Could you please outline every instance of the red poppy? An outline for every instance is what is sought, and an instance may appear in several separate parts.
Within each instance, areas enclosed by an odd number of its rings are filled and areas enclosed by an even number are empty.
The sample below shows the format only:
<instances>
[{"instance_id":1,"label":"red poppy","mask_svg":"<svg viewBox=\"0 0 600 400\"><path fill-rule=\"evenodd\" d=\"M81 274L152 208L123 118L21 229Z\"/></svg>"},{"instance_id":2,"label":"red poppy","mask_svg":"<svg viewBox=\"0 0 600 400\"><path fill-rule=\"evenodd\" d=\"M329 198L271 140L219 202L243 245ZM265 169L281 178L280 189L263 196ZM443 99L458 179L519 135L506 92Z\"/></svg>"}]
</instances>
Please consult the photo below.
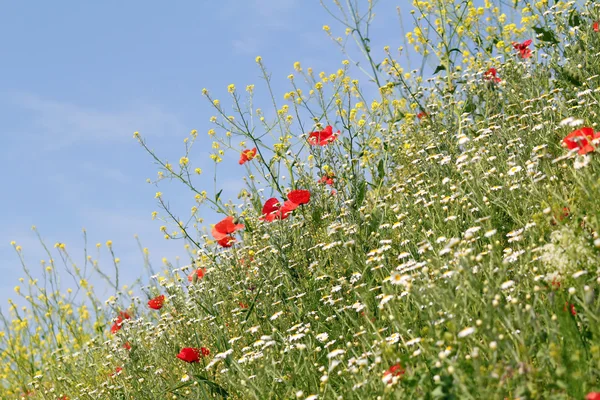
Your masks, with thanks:
<instances>
[{"instance_id":1,"label":"red poppy","mask_svg":"<svg viewBox=\"0 0 600 400\"><path fill-rule=\"evenodd\" d=\"M586 154L595 150L595 148L590 141L600 138L600 132L594 132L593 128L585 127L574 131L567 136L563 140L563 144L570 150L578 149L578 154L582 155Z\"/></svg>"},{"instance_id":2,"label":"red poppy","mask_svg":"<svg viewBox=\"0 0 600 400\"><path fill-rule=\"evenodd\" d=\"M208 349L203 347L201 349L188 347L186 348L182 348L180 352L176 357L188 363L194 363L199 361L201 357L207 356L211 353Z\"/></svg>"},{"instance_id":3,"label":"red poppy","mask_svg":"<svg viewBox=\"0 0 600 400\"><path fill-rule=\"evenodd\" d=\"M586 395L585 400L600 400L600 392L591 392Z\"/></svg>"},{"instance_id":4,"label":"red poppy","mask_svg":"<svg viewBox=\"0 0 600 400\"><path fill-rule=\"evenodd\" d=\"M254 261L254 258L251 256L250 255L248 259L244 258L241 258L239 262L241 266L247 267L248 266Z\"/></svg>"},{"instance_id":5,"label":"red poppy","mask_svg":"<svg viewBox=\"0 0 600 400\"><path fill-rule=\"evenodd\" d=\"M571 315L576 316L577 314L574 304L570 304L570 306L568 302L566 302L564 307L563 309L566 313L568 308L571 314Z\"/></svg>"},{"instance_id":6,"label":"red poppy","mask_svg":"<svg viewBox=\"0 0 600 400\"><path fill-rule=\"evenodd\" d=\"M237 303L239 304L240 308L245 309L249 308L248 307L248 305L242 302Z\"/></svg>"},{"instance_id":7,"label":"red poppy","mask_svg":"<svg viewBox=\"0 0 600 400\"><path fill-rule=\"evenodd\" d=\"M200 358L200 350L196 348L191 348L187 347L189 348L182 348L179 354L177 354L177 358L178 358L186 362L191 363L198 362Z\"/></svg>"},{"instance_id":8,"label":"red poppy","mask_svg":"<svg viewBox=\"0 0 600 400\"><path fill-rule=\"evenodd\" d=\"M232 246L236 241L236 239L234 237L230 236L226 236L216 242L222 247L227 248L232 247Z\"/></svg>"},{"instance_id":9,"label":"red poppy","mask_svg":"<svg viewBox=\"0 0 600 400\"><path fill-rule=\"evenodd\" d=\"M391 383L393 377L400 377L404 375L405 371L402 367L400 363L396 363L398 364L393 365L387 369L384 373L383 380L388 383Z\"/></svg>"},{"instance_id":10,"label":"red poppy","mask_svg":"<svg viewBox=\"0 0 600 400\"><path fill-rule=\"evenodd\" d=\"M220 240L232 234L238 230L245 228L244 224L234 224L234 216L227 216L213 227L212 232L213 237L217 240Z\"/></svg>"},{"instance_id":11,"label":"red poppy","mask_svg":"<svg viewBox=\"0 0 600 400\"><path fill-rule=\"evenodd\" d=\"M204 277L206 270L206 268L199 268L194 271L188 276L188 281L193 282L195 277L198 280L202 279Z\"/></svg>"},{"instance_id":12,"label":"red poppy","mask_svg":"<svg viewBox=\"0 0 600 400\"><path fill-rule=\"evenodd\" d=\"M123 369L122 367L116 367L115 372L110 374L111 377L115 377L114 376L119 374Z\"/></svg>"},{"instance_id":13,"label":"red poppy","mask_svg":"<svg viewBox=\"0 0 600 400\"><path fill-rule=\"evenodd\" d=\"M283 206L279 200L275 198L269 198L265 203L263 207L262 212L263 216L260 218L272 223L276 219L284 219L289 216L289 212L282 214L281 210Z\"/></svg>"},{"instance_id":14,"label":"red poppy","mask_svg":"<svg viewBox=\"0 0 600 400\"><path fill-rule=\"evenodd\" d=\"M417 118L420 120L423 119L423 118L428 116L428 114L426 112L422 111L417 114Z\"/></svg>"},{"instance_id":15,"label":"red poppy","mask_svg":"<svg viewBox=\"0 0 600 400\"><path fill-rule=\"evenodd\" d=\"M531 49L527 46L531 45L532 41L531 39L522 43L518 43L514 42L512 44L515 49L519 51L519 54L520 58L525 59L530 58L532 54Z\"/></svg>"},{"instance_id":16,"label":"red poppy","mask_svg":"<svg viewBox=\"0 0 600 400\"><path fill-rule=\"evenodd\" d=\"M293 190L288 195L288 200L282 204L277 198L271 198L266 201L263 207L261 219L271 222L277 219L284 219L288 217L292 211L299 207L300 205L308 203L310 200L310 192L307 190Z\"/></svg>"},{"instance_id":17,"label":"red poppy","mask_svg":"<svg viewBox=\"0 0 600 400\"><path fill-rule=\"evenodd\" d=\"M66 396L63 396L57 399L60 400L70 400L70 399L69 397L65 395Z\"/></svg>"},{"instance_id":18,"label":"red poppy","mask_svg":"<svg viewBox=\"0 0 600 400\"><path fill-rule=\"evenodd\" d=\"M559 217L559 220L563 220L565 218L569 217L570 213L570 211L569 207L563 207L562 213Z\"/></svg>"},{"instance_id":19,"label":"red poppy","mask_svg":"<svg viewBox=\"0 0 600 400\"><path fill-rule=\"evenodd\" d=\"M123 345L123 349L124 348L127 350L131 350L131 346L129 342L125 342Z\"/></svg>"},{"instance_id":20,"label":"red poppy","mask_svg":"<svg viewBox=\"0 0 600 400\"><path fill-rule=\"evenodd\" d=\"M111 328L111 333L114 334L120 330L124 321L124 320L129 319L131 318L130 314L126 311L120 311L114 323Z\"/></svg>"},{"instance_id":21,"label":"red poppy","mask_svg":"<svg viewBox=\"0 0 600 400\"><path fill-rule=\"evenodd\" d=\"M148 306L152 309L156 310L160 310L163 306L164 305L165 297L164 295L160 295L148 301Z\"/></svg>"},{"instance_id":22,"label":"red poppy","mask_svg":"<svg viewBox=\"0 0 600 400\"><path fill-rule=\"evenodd\" d=\"M262 210L263 217L261 218L269 222L274 221L278 216L281 205L278 199L274 198L269 198L265 203Z\"/></svg>"},{"instance_id":23,"label":"red poppy","mask_svg":"<svg viewBox=\"0 0 600 400\"><path fill-rule=\"evenodd\" d=\"M310 200L310 193L308 190L304 190L298 189L300 190L294 190L290 192L287 196L289 201L290 201L295 204L300 205L307 204Z\"/></svg>"},{"instance_id":24,"label":"red poppy","mask_svg":"<svg viewBox=\"0 0 600 400\"><path fill-rule=\"evenodd\" d=\"M334 134L332 126L327 126L324 130L320 131L310 132L308 139L309 144L314 145L324 146L336 140L337 137L340 133L340 131Z\"/></svg>"},{"instance_id":25,"label":"red poppy","mask_svg":"<svg viewBox=\"0 0 600 400\"><path fill-rule=\"evenodd\" d=\"M497 76L497 71L494 67L490 68L484 73L484 77L486 80L490 80L496 83L502 82L500 81L502 80L498 77Z\"/></svg>"},{"instance_id":26,"label":"red poppy","mask_svg":"<svg viewBox=\"0 0 600 400\"><path fill-rule=\"evenodd\" d=\"M593 24L593 28L594 32L600 32L600 21L595 21Z\"/></svg>"},{"instance_id":27,"label":"red poppy","mask_svg":"<svg viewBox=\"0 0 600 400\"><path fill-rule=\"evenodd\" d=\"M318 182L318 183L322 183L326 184L330 186L333 186L334 182L334 174L332 173L328 173L330 174L324 175L322 176Z\"/></svg>"},{"instance_id":28,"label":"red poppy","mask_svg":"<svg viewBox=\"0 0 600 400\"><path fill-rule=\"evenodd\" d=\"M289 200L288 200L286 201L285 201L280 210L280 213L283 219L287 218L291 213L291 212L295 210L299 205Z\"/></svg>"},{"instance_id":29,"label":"red poppy","mask_svg":"<svg viewBox=\"0 0 600 400\"><path fill-rule=\"evenodd\" d=\"M257 153L257 148L252 148L254 149L246 149L241 152L239 163L241 165L247 162L247 161L251 161L255 157Z\"/></svg>"},{"instance_id":30,"label":"red poppy","mask_svg":"<svg viewBox=\"0 0 600 400\"><path fill-rule=\"evenodd\" d=\"M117 319L113 325L111 327L111 333L114 334L120 330L121 329L122 321L123 320Z\"/></svg>"}]
</instances>

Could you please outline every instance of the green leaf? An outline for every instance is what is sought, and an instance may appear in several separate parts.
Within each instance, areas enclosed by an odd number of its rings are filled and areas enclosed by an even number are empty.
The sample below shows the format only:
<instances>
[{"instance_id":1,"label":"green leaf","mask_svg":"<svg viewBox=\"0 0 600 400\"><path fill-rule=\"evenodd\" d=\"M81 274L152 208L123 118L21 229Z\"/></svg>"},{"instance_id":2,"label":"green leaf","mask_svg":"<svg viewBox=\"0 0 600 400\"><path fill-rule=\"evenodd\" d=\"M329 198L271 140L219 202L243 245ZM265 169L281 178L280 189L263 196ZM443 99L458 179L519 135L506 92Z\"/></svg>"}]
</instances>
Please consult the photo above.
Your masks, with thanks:
<instances>
[{"instance_id":1,"label":"green leaf","mask_svg":"<svg viewBox=\"0 0 600 400\"><path fill-rule=\"evenodd\" d=\"M476 105L470 100L468 100L465 104L464 109L463 107L463 112L467 113L471 113L476 110Z\"/></svg>"},{"instance_id":2,"label":"green leaf","mask_svg":"<svg viewBox=\"0 0 600 400\"><path fill-rule=\"evenodd\" d=\"M438 65L435 70L434 73L434 75L441 71L446 70L446 67L442 65Z\"/></svg>"},{"instance_id":3,"label":"green leaf","mask_svg":"<svg viewBox=\"0 0 600 400\"><path fill-rule=\"evenodd\" d=\"M445 394L442 386L439 386L431 392L431 396L435 399L444 398L445 396Z\"/></svg>"},{"instance_id":4,"label":"green leaf","mask_svg":"<svg viewBox=\"0 0 600 400\"><path fill-rule=\"evenodd\" d=\"M570 26L573 27L580 26L581 24L581 19L577 10L573 9L570 14L569 19L568 21Z\"/></svg>"},{"instance_id":5,"label":"green leaf","mask_svg":"<svg viewBox=\"0 0 600 400\"><path fill-rule=\"evenodd\" d=\"M560 76L573 85L577 86L578 87L582 86L583 83L581 81L578 77L572 74L567 70L563 68L562 68L559 73Z\"/></svg>"},{"instance_id":6,"label":"green leaf","mask_svg":"<svg viewBox=\"0 0 600 400\"><path fill-rule=\"evenodd\" d=\"M217 204L219 200L223 190L222 188L216 195L215 197L215 201Z\"/></svg>"},{"instance_id":7,"label":"green leaf","mask_svg":"<svg viewBox=\"0 0 600 400\"><path fill-rule=\"evenodd\" d=\"M391 123L394 123L400 121L405 118L406 114L400 111L401 110L396 110L395 113L394 117L391 121Z\"/></svg>"},{"instance_id":8,"label":"green leaf","mask_svg":"<svg viewBox=\"0 0 600 400\"><path fill-rule=\"evenodd\" d=\"M382 181L385 175L384 162L384 161L382 158L379 162L377 167L380 181L381 179Z\"/></svg>"},{"instance_id":9,"label":"green leaf","mask_svg":"<svg viewBox=\"0 0 600 400\"><path fill-rule=\"evenodd\" d=\"M356 201L356 208L360 207L362 204L365 198L366 194L366 181L361 181L358 186L358 191Z\"/></svg>"},{"instance_id":10,"label":"green leaf","mask_svg":"<svg viewBox=\"0 0 600 400\"><path fill-rule=\"evenodd\" d=\"M212 381L206 378L201 375L194 375L198 383L204 384L207 385L212 392L221 396L224 398L228 398L229 397L229 393L223 387Z\"/></svg>"},{"instance_id":11,"label":"green leaf","mask_svg":"<svg viewBox=\"0 0 600 400\"><path fill-rule=\"evenodd\" d=\"M533 27L532 29L535 31L538 36L539 40L546 42L552 43L553 44L557 44L559 43L554 32L543 27Z\"/></svg>"}]
</instances>

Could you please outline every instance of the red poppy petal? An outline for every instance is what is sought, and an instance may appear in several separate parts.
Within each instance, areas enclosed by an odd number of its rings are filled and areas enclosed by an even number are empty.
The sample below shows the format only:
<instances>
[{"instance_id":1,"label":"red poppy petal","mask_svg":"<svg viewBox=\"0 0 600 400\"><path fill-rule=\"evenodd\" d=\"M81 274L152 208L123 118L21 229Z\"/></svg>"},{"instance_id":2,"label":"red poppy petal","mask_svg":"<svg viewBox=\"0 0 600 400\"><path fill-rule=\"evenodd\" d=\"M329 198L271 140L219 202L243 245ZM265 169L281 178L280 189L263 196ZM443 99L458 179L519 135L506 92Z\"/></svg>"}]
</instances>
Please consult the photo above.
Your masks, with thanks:
<instances>
[{"instance_id":1,"label":"red poppy petal","mask_svg":"<svg viewBox=\"0 0 600 400\"><path fill-rule=\"evenodd\" d=\"M299 189L301 190L294 190L289 193L287 197L292 202L298 205L307 204L310 200L310 192L307 190L303 190Z\"/></svg>"},{"instance_id":2,"label":"red poppy petal","mask_svg":"<svg viewBox=\"0 0 600 400\"><path fill-rule=\"evenodd\" d=\"M195 348L182 348L180 352L176 357L184 361L189 363L198 362L199 360L200 350Z\"/></svg>"},{"instance_id":3,"label":"red poppy petal","mask_svg":"<svg viewBox=\"0 0 600 400\"><path fill-rule=\"evenodd\" d=\"M276 211L280 208L280 201L276 198L269 198L265 203L262 210L263 215L267 215L267 216Z\"/></svg>"},{"instance_id":4,"label":"red poppy petal","mask_svg":"<svg viewBox=\"0 0 600 400\"><path fill-rule=\"evenodd\" d=\"M230 236L225 236L225 237L218 241L217 243L221 246L227 248L232 247L233 243L237 240L236 239Z\"/></svg>"},{"instance_id":5,"label":"red poppy petal","mask_svg":"<svg viewBox=\"0 0 600 400\"><path fill-rule=\"evenodd\" d=\"M228 216L223 219L223 220L216 224L214 228L218 231L224 233L228 234L233 232L235 228L234 227L233 218L232 216Z\"/></svg>"},{"instance_id":6,"label":"red poppy petal","mask_svg":"<svg viewBox=\"0 0 600 400\"><path fill-rule=\"evenodd\" d=\"M289 201L284 202L284 203L280 210L280 215L282 219L284 219L288 217L290 213L298 207L298 204L288 200Z\"/></svg>"},{"instance_id":7,"label":"red poppy petal","mask_svg":"<svg viewBox=\"0 0 600 400\"><path fill-rule=\"evenodd\" d=\"M211 231L211 232L213 236L216 240L220 240L229 235L226 233L221 232L216 229L216 227L212 227L214 228Z\"/></svg>"}]
</instances>

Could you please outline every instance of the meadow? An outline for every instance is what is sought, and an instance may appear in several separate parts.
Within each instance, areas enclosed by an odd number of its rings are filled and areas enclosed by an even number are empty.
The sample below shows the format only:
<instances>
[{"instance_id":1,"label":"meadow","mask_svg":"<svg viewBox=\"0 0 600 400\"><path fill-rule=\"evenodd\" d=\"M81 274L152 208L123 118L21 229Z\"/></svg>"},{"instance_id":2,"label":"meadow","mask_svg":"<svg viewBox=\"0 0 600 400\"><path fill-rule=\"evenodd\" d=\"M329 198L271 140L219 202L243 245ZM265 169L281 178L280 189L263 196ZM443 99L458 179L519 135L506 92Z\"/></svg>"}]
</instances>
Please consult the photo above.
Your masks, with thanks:
<instances>
[{"instance_id":1,"label":"meadow","mask_svg":"<svg viewBox=\"0 0 600 400\"><path fill-rule=\"evenodd\" d=\"M333 40L348 60L322 73L296 62L287 93L274 93L269 74L267 62L255 57L263 81L243 87L211 88L202 93L214 113L201 133L194 129L183 139L181 159L169 163L139 131L132 137L157 165L156 184L175 181L189 189L194 202L189 210L173 209L166 194L155 193L159 210L152 216L167 240L181 240L187 250L187 265L175 265L166 259L158 272L148 268L150 285L119 281L119 262L110 242L96 245L111 251L112 265L99 264L91 247L83 260L72 260L66 244L44 245L48 255L41 267L23 264L23 276L14 293L26 306L11 302L0 332L0 391L5 399L511 399L600 399L600 178L599 131L600 89L600 4L593 1L416 0L398 10L379 8L376 1L338 0L323 3L331 12L332 26L323 26L324 40ZM217 178L212 189L195 186L195 175L210 173L193 166L200 135L209 135L214 169L223 168L225 152L240 155L236 167L246 175L237 199L223 199ZM401 38L389 38L389 46L372 50L368 31L381 12L411 13L414 22ZM115 294L108 299L97 296L93 279L104 279ZM66 268L76 284L70 289L59 284L58 264ZM255 92L269 93L271 104L254 104ZM219 219L205 220L203 210L218 211ZM409 58L421 65L412 71L406 68ZM20 243L13 243L17 256L24 260Z\"/></svg>"}]
</instances>

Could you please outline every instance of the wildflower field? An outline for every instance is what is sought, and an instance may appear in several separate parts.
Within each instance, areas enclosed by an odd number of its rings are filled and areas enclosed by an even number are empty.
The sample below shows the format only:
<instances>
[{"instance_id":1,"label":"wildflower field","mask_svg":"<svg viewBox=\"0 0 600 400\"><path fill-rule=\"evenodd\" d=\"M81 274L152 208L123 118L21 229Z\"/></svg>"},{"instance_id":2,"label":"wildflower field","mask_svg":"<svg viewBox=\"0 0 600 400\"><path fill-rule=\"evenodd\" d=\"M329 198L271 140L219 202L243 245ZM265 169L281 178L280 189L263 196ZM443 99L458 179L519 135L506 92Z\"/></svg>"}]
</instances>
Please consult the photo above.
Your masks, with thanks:
<instances>
[{"instance_id":1,"label":"wildflower field","mask_svg":"<svg viewBox=\"0 0 600 400\"><path fill-rule=\"evenodd\" d=\"M348 59L324 73L296 63L286 93L274 93L271 77L266 60L256 56L257 70L265 79L245 87L211 88L202 92L214 114L200 133L194 129L184 140L181 159L171 163L160 156L160 143L146 141L143 131L133 135L159 169L156 185L172 180L190 189L190 210L170 208L168 193L155 193L160 210L152 215L167 240L181 240L187 251L187 265L165 264L138 283L118 281L118 264L110 242L103 244L113 256L114 265L100 265L90 251L84 260L72 260L64 243L49 248L43 267L23 265L23 277L5 314L0 339L0 391L5 399L540 399L600 399L600 136L600 3L589 1L458 0L398 1L397 11L367 0L323 1L333 20L323 27L323 40L332 40ZM199 140L209 133L214 167L239 171L245 182L236 200L224 199L217 178L212 188L196 187L195 177L203 172L194 165ZM413 25L383 48L372 49L369 32L379 13L410 13ZM92 284L101 277L114 289L111 298L100 298ZM57 263L68 269L71 288L58 283ZM272 102L256 105L253 95L267 92ZM240 161L224 167L226 153L236 154ZM26 251L13 242L18 258Z\"/></svg>"}]
</instances>

